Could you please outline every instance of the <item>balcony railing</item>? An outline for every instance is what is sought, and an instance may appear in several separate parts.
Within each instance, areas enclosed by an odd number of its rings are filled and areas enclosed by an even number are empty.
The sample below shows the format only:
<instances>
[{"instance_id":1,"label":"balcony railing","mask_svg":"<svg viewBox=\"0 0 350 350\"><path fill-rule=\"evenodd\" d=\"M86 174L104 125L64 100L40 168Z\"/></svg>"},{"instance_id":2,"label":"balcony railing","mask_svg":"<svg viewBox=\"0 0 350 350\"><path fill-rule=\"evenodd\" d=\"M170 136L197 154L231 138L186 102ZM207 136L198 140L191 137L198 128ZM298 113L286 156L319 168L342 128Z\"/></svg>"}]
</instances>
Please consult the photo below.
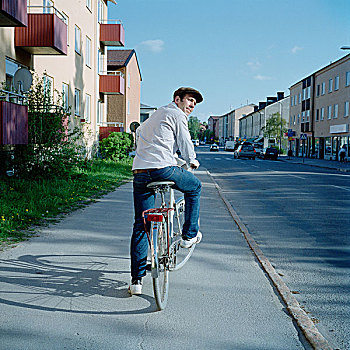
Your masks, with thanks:
<instances>
[{"instance_id":1,"label":"balcony railing","mask_svg":"<svg viewBox=\"0 0 350 350\"><path fill-rule=\"evenodd\" d=\"M19 27L27 25L27 0L0 0L0 27L15 27L19 26Z\"/></svg>"},{"instance_id":2,"label":"balcony railing","mask_svg":"<svg viewBox=\"0 0 350 350\"><path fill-rule=\"evenodd\" d=\"M0 145L28 144L28 107L23 104L26 98L25 96L14 93L8 91L0 90Z\"/></svg>"},{"instance_id":3,"label":"balcony railing","mask_svg":"<svg viewBox=\"0 0 350 350\"><path fill-rule=\"evenodd\" d=\"M113 132L123 132L124 130L124 124L119 122L102 122L100 127L99 128L99 139L100 141L105 138L106 138Z\"/></svg>"},{"instance_id":4,"label":"balcony railing","mask_svg":"<svg viewBox=\"0 0 350 350\"><path fill-rule=\"evenodd\" d=\"M124 28L120 20L107 20L109 21L104 21L100 22L100 42L105 45L108 46L124 46L125 42L125 33Z\"/></svg>"},{"instance_id":5,"label":"balcony railing","mask_svg":"<svg viewBox=\"0 0 350 350\"><path fill-rule=\"evenodd\" d=\"M28 26L25 28L15 28L15 46L21 48L34 55L67 55L67 19L65 15L52 6L30 6L28 9Z\"/></svg>"},{"instance_id":6,"label":"balcony railing","mask_svg":"<svg viewBox=\"0 0 350 350\"><path fill-rule=\"evenodd\" d=\"M113 95L119 94L123 95L124 93L125 82L123 73L119 71L107 71L103 72L100 72L99 75L100 75L99 80L99 91L100 93Z\"/></svg>"}]
</instances>

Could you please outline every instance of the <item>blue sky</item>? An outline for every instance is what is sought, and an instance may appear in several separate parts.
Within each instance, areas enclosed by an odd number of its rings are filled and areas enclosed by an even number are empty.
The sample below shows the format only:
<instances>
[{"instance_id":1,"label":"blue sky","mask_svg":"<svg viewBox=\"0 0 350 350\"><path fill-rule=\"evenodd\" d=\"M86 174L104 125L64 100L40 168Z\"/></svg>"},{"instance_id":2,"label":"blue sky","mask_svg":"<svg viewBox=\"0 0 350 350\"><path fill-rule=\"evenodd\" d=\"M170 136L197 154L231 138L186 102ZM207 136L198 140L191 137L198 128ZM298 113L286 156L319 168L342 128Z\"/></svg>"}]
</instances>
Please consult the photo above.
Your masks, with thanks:
<instances>
[{"instance_id":1,"label":"blue sky","mask_svg":"<svg viewBox=\"0 0 350 350\"><path fill-rule=\"evenodd\" d=\"M284 91L288 96L290 86L309 74L350 52L340 50L341 46L350 45L350 0L149 0L117 0L117 5L109 3L109 19L121 19L124 26L126 35L125 48L136 50L143 80L141 86L141 103L157 107L169 103L174 90L181 86L192 86L203 92L204 100L192 113L204 122L211 115L221 115L248 103L257 103L266 100L266 96L274 96L277 91Z\"/></svg>"}]
</instances>

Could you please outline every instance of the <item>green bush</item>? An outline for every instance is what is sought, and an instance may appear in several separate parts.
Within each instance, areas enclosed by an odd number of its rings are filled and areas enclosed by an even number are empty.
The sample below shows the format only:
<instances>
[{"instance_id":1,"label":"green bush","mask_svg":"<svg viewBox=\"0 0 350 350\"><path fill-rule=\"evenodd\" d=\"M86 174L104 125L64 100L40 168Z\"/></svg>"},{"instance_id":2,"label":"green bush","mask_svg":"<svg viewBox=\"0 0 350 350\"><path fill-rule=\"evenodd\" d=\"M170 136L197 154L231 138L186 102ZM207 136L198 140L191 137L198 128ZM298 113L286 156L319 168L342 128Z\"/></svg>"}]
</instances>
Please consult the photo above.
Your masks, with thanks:
<instances>
[{"instance_id":1,"label":"green bush","mask_svg":"<svg viewBox=\"0 0 350 350\"><path fill-rule=\"evenodd\" d=\"M128 158L129 152L132 151L133 145L133 135L125 132L112 132L109 136L101 141L100 144L101 153L104 158L114 160L114 161L121 160Z\"/></svg>"}]
</instances>

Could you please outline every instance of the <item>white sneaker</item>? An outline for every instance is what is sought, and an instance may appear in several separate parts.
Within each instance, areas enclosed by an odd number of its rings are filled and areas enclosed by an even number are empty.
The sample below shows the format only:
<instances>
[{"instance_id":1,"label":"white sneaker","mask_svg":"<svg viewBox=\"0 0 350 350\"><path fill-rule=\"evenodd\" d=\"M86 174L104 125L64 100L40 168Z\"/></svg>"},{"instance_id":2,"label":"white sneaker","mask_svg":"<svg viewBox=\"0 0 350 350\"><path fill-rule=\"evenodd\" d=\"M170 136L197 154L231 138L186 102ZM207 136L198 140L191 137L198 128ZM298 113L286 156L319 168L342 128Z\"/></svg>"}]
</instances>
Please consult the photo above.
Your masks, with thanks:
<instances>
[{"instance_id":1,"label":"white sneaker","mask_svg":"<svg viewBox=\"0 0 350 350\"><path fill-rule=\"evenodd\" d=\"M193 244L197 244L201 241L202 237L202 234L199 230L197 234L194 238L186 239L182 239L180 243L180 246L183 248L188 248L192 247Z\"/></svg>"},{"instance_id":2,"label":"white sneaker","mask_svg":"<svg viewBox=\"0 0 350 350\"><path fill-rule=\"evenodd\" d=\"M131 284L130 284L128 289L128 293L132 295L141 295L142 293L142 281L137 279L136 280L132 280Z\"/></svg>"}]
</instances>

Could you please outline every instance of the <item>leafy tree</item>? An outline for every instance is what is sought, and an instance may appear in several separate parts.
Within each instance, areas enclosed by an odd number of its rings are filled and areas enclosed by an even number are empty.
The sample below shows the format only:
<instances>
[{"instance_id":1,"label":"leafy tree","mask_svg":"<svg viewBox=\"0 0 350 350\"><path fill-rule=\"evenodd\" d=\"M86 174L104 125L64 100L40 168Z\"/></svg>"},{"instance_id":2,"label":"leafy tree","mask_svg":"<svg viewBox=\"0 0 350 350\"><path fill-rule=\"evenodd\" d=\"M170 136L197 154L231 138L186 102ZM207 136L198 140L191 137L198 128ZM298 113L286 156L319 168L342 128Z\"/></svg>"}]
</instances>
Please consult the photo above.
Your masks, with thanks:
<instances>
[{"instance_id":1,"label":"leafy tree","mask_svg":"<svg viewBox=\"0 0 350 350\"><path fill-rule=\"evenodd\" d=\"M270 118L266 120L266 126L264 129L263 134L264 132L264 137L271 139L272 138L279 139L281 135L282 135L286 132L287 132L286 124L287 124L286 120L282 118L281 117L279 112L273 114Z\"/></svg>"},{"instance_id":2,"label":"leafy tree","mask_svg":"<svg viewBox=\"0 0 350 350\"><path fill-rule=\"evenodd\" d=\"M201 124L198 118L194 116L190 116L188 122L188 126L190 134L192 139L198 139L200 132L200 126Z\"/></svg>"},{"instance_id":3,"label":"leafy tree","mask_svg":"<svg viewBox=\"0 0 350 350\"><path fill-rule=\"evenodd\" d=\"M287 123L285 119L281 118L281 116L279 112L273 114L270 118L266 120L266 127L264 127L263 133L265 138L272 139L280 140L282 141L283 136L287 131L287 126L286 128ZM282 150L279 151L282 152Z\"/></svg>"}]
</instances>

